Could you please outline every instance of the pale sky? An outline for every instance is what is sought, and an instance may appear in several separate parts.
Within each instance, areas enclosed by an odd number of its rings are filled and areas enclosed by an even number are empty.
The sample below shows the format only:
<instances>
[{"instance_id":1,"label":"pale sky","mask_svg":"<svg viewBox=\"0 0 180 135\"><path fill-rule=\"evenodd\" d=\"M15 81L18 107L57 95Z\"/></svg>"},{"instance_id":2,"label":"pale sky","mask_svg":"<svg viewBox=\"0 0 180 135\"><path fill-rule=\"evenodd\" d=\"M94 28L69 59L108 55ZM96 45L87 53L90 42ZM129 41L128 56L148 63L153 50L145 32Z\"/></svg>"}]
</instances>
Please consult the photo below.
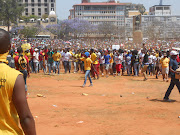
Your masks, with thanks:
<instances>
[{"instance_id":1,"label":"pale sky","mask_svg":"<svg viewBox=\"0 0 180 135\"><path fill-rule=\"evenodd\" d=\"M74 4L80 4L81 2L81 0L56 0L57 4L56 9L57 7L57 12L56 10L59 19L61 20L66 19L68 19L69 13L69 9L71 9ZM126 2L131 2L137 4L144 4L144 7L145 5L147 11L149 11L149 7L153 6L154 5L158 5L160 1L161 0L119 0L121 3ZM180 0L163 0L163 4L168 5L172 5L172 11L173 15L180 15ZM105 2L109 0L107 0L91 0L91 2Z\"/></svg>"}]
</instances>

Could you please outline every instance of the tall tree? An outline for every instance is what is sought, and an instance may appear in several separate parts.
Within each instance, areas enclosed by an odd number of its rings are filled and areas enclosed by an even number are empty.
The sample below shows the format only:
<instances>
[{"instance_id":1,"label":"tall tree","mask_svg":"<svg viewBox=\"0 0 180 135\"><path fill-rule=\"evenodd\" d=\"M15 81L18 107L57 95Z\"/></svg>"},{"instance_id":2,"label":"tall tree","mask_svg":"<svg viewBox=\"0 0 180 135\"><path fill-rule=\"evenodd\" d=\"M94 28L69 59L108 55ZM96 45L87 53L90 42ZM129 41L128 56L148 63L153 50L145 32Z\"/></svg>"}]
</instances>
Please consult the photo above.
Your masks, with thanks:
<instances>
[{"instance_id":1,"label":"tall tree","mask_svg":"<svg viewBox=\"0 0 180 135\"><path fill-rule=\"evenodd\" d=\"M24 12L24 8L23 4L21 7L19 4L17 1L18 0L0 0L0 18L4 23L4 24L8 26L8 32L11 24L11 23L15 23L15 24L17 23L17 19L19 19L22 14L23 10Z\"/></svg>"}]
</instances>

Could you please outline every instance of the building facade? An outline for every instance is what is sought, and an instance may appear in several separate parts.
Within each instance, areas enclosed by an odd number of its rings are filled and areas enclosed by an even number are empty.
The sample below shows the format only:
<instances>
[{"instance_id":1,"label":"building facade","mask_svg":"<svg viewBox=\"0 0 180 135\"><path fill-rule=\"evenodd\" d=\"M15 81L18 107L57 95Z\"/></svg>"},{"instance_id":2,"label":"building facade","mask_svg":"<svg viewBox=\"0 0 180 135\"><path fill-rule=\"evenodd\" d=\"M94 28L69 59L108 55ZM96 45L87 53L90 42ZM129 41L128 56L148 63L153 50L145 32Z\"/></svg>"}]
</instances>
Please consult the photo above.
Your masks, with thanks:
<instances>
[{"instance_id":1,"label":"building facade","mask_svg":"<svg viewBox=\"0 0 180 135\"><path fill-rule=\"evenodd\" d=\"M115 25L118 27L124 27L125 25L125 17L129 16L128 15L128 11L132 9L135 9L135 6L131 3L121 3L117 1L117 2L114 0L110 0L107 2L91 2L87 0L83 0L81 4L79 4L73 5L73 9L70 10L70 14L69 19L77 18L87 20L92 24L94 25L98 25L104 23L110 23Z\"/></svg>"},{"instance_id":2,"label":"building facade","mask_svg":"<svg viewBox=\"0 0 180 135\"><path fill-rule=\"evenodd\" d=\"M143 37L146 38L154 40L155 39L165 39L163 40L170 39L179 39L180 37L180 15L170 15L166 16L148 15L142 15L141 18L141 22L140 26L143 33Z\"/></svg>"},{"instance_id":3,"label":"building facade","mask_svg":"<svg viewBox=\"0 0 180 135\"><path fill-rule=\"evenodd\" d=\"M23 4L25 5L25 11L23 12L23 16L35 15L39 17L43 17L41 16L45 14L48 15L49 15L50 11L55 11L56 13L56 0L18 0L18 1L20 5Z\"/></svg>"},{"instance_id":4,"label":"building facade","mask_svg":"<svg viewBox=\"0 0 180 135\"><path fill-rule=\"evenodd\" d=\"M172 14L171 10L171 6L169 5L157 5L150 7L149 11L149 15L162 16L167 16Z\"/></svg>"}]
</instances>

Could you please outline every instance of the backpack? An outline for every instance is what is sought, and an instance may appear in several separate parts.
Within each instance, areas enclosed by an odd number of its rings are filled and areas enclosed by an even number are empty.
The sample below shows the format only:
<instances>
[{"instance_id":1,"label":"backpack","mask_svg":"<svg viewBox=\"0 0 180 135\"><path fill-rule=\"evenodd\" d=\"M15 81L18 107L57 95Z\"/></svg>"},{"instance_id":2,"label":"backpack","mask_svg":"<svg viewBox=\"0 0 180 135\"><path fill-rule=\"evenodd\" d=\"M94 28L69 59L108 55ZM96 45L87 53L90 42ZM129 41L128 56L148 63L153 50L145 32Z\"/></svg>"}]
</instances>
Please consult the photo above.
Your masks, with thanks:
<instances>
[{"instance_id":1,"label":"backpack","mask_svg":"<svg viewBox=\"0 0 180 135\"><path fill-rule=\"evenodd\" d=\"M19 55L18 61L19 69L21 70L25 70L27 67L27 62L26 58L22 55Z\"/></svg>"}]
</instances>

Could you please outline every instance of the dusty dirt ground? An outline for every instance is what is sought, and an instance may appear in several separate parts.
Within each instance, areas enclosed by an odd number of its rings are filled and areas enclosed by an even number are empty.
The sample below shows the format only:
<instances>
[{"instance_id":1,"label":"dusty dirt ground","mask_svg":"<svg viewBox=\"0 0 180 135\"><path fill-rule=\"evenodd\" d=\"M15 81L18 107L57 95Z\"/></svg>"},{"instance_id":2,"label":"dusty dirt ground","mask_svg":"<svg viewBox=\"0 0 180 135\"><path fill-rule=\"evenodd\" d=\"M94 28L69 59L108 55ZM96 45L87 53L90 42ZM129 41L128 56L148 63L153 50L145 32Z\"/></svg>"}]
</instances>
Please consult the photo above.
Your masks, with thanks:
<instances>
[{"instance_id":1,"label":"dusty dirt ground","mask_svg":"<svg viewBox=\"0 0 180 135\"><path fill-rule=\"evenodd\" d=\"M28 81L29 96L28 101L36 123L37 135L179 135L180 133L180 115L180 96L176 87L173 91L170 98L175 100L175 102L162 102L163 97L169 85L167 82L163 82L161 78L157 80L152 76L148 81L144 82L142 77L130 77L126 76L120 77L114 77L110 76L110 78L102 77L98 80L93 80L94 87L79 87L83 84L84 74L77 73L79 74L61 74L58 76L51 76L40 74L32 74ZM41 94L46 97L37 97L37 94ZM83 97L82 93L89 94ZM89 81L87 81L87 86L89 85Z\"/></svg>"}]
</instances>

